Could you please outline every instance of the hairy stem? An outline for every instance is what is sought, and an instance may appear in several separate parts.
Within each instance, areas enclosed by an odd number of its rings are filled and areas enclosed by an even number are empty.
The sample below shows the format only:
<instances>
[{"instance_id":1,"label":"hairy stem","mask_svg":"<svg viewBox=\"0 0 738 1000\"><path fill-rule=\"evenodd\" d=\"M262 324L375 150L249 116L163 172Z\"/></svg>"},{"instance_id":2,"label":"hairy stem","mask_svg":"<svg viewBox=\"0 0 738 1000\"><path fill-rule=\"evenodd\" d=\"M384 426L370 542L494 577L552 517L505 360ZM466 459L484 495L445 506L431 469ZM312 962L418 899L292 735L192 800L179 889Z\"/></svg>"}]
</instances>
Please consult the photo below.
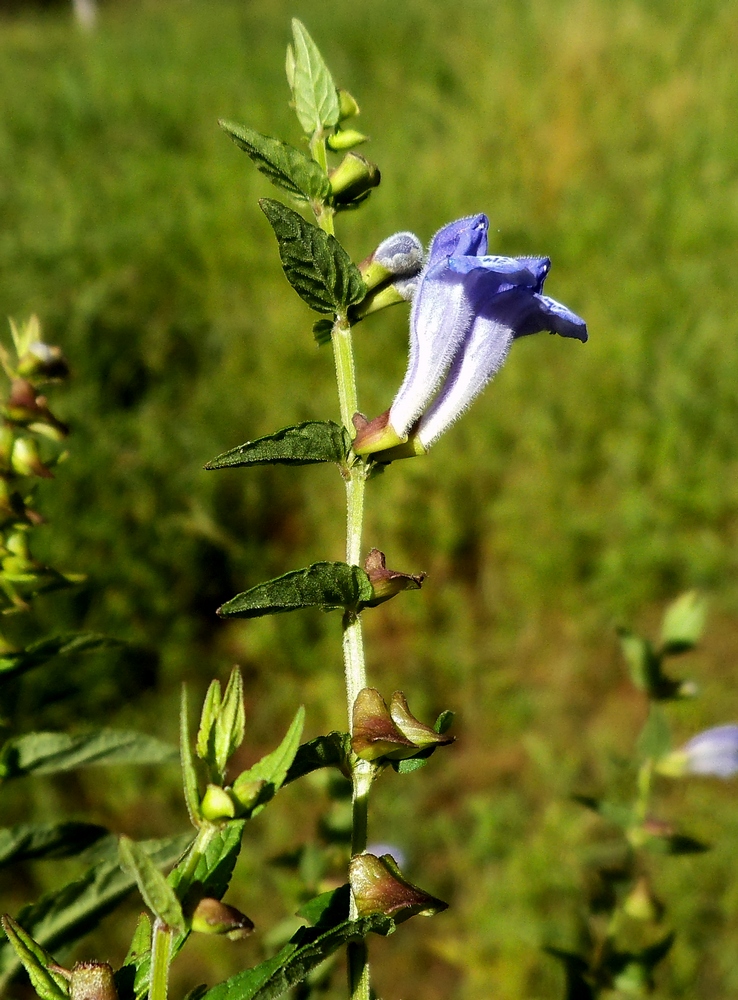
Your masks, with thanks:
<instances>
[{"instance_id":1,"label":"hairy stem","mask_svg":"<svg viewBox=\"0 0 738 1000\"><path fill-rule=\"evenodd\" d=\"M149 1000L167 1000L169 974L173 937L173 933L167 926L156 920L154 925L153 932L149 996Z\"/></svg>"},{"instance_id":2,"label":"hairy stem","mask_svg":"<svg viewBox=\"0 0 738 1000\"><path fill-rule=\"evenodd\" d=\"M341 420L353 437L353 415L359 410L351 328L346 315L337 315L331 335L337 382ZM343 616L343 649L349 731L352 727L353 706L357 695L367 684L360 612L348 609ZM361 556L366 468L362 462L355 462L349 470L346 480L347 513L346 544L346 563L360 566ZM368 831L368 803L373 774L372 763L352 757L352 856L366 850ZM347 951L349 991L350 1000L370 1000L370 976L366 941L349 944ZM334 210L329 205L318 206L315 212L317 224L331 236L334 232ZM316 160L326 169L326 150L324 136L315 134L311 143L311 152ZM355 920L358 915L353 897L350 906L350 917Z\"/></svg>"}]
</instances>

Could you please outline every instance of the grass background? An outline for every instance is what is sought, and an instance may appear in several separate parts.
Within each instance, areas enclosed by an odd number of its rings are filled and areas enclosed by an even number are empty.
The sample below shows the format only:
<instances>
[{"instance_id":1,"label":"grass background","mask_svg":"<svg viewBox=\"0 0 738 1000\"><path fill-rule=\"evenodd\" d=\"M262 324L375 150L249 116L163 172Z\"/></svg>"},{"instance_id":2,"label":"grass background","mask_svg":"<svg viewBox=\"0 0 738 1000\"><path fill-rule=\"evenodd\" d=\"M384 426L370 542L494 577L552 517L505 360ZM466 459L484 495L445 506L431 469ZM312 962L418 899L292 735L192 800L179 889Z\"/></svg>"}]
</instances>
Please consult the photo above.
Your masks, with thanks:
<instances>
[{"instance_id":1,"label":"grass background","mask_svg":"<svg viewBox=\"0 0 738 1000\"><path fill-rule=\"evenodd\" d=\"M541 946L577 944L591 855L605 834L568 796L615 783L645 713L620 664L613 627L624 621L654 632L664 603L688 586L707 590L713 607L706 643L683 667L701 686L702 698L670 709L677 738L736 717L738 466L738 346L734 284L738 229L737 10L716 0L536 0L411 0L364 5L280 0L109 0L93 37L76 32L66 5L9 5L0 19L0 309L18 319L35 310L73 363L74 382L55 394L56 410L73 425L72 456L39 499L51 525L36 534L36 555L91 576L77 593L38 602L39 628L92 627L131 640L132 652L30 675L2 709L17 728L130 724L175 739L177 690L185 678L198 698L211 678L240 662L247 682L248 761L273 746L299 702L306 704L310 737L344 724L338 618L304 613L251 623L220 623L214 607L248 585L312 560L342 558L343 489L331 468L203 473L202 464L228 447L299 420L337 417L331 356L312 343L310 313L284 283L271 233L255 201L273 191L215 124L223 116L297 143L282 66L290 16L300 16L318 41L338 81L356 95L384 181L363 209L339 219L339 236L357 261L393 230L414 229L424 240L449 219L484 210L491 219L491 253L548 253L554 262L546 290L587 319L592 337L586 347L544 335L520 341L492 386L426 460L399 463L370 485L366 543L386 550L391 566L430 574L422 594L405 595L366 616L370 678L386 695L401 687L420 717L456 708L458 743L416 776L383 776L374 796L371 836L403 846L411 876L453 904L433 922L414 921L374 948L379 996L530 999L561 996L562 974ZM703 781L663 789L663 813L716 845L706 857L653 860L654 880L680 935L658 981L657 997L730 996L738 992L735 786ZM233 972L270 948L264 929L290 914L296 876L266 861L314 838L328 790L291 787L249 830L232 895L261 931L246 944L199 942L175 969L175 994ZM112 783L89 771L64 788L38 781L6 795L9 820L63 810L141 837L172 833L186 826L176 773L119 772ZM407 315L398 309L367 320L357 332L360 404L370 416L387 407L405 368ZM135 917L135 905L82 945L78 955L122 959ZM39 866L1 887L10 907L64 874Z\"/></svg>"}]
</instances>

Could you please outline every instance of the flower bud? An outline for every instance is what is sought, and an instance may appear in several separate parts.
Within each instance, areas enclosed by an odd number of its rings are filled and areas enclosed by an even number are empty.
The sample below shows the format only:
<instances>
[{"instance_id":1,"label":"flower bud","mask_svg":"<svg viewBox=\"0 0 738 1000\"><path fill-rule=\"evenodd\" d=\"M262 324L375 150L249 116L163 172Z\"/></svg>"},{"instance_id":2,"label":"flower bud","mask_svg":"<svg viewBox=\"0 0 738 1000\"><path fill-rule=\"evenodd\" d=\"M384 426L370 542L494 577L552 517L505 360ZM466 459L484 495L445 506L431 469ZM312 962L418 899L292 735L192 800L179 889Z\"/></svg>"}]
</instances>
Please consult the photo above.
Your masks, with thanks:
<instances>
[{"instance_id":1,"label":"flower bud","mask_svg":"<svg viewBox=\"0 0 738 1000\"><path fill-rule=\"evenodd\" d=\"M359 917L377 914L384 914L399 923L416 914L430 916L447 908L448 904L422 890L405 879L391 856L387 854L379 858L370 854L358 854L351 859L349 870L349 879Z\"/></svg>"},{"instance_id":2,"label":"flower bud","mask_svg":"<svg viewBox=\"0 0 738 1000\"><path fill-rule=\"evenodd\" d=\"M359 154L353 152L349 152L338 167L329 174L334 202L340 205L346 205L367 196L371 189L379 185L381 177L378 167Z\"/></svg>"},{"instance_id":3,"label":"flower bud","mask_svg":"<svg viewBox=\"0 0 738 1000\"><path fill-rule=\"evenodd\" d=\"M355 129L345 129L327 137L326 144L331 151L342 151L351 149L362 144L368 140L367 136Z\"/></svg>"},{"instance_id":4,"label":"flower bud","mask_svg":"<svg viewBox=\"0 0 738 1000\"><path fill-rule=\"evenodd\" d=\"M393 694L390 704L390 714L398 729L420 749L425 749L432 746L447 745L455 741L455 737L438 733L415 718L410 711L404 693L397 691Z\"/></svg>"},{"instance_id":5,"label":"flower bud","mask_svg":"<svg viewBox=\"0 0 738 1000\"><path fill-rule=\"evenodd\" d=\"M425 573L413 575L387 569L385 555L379 550L374 548L369 552L364 565L364 569L368 576L373 589L373 597L371 601L366 602L368 606L375 606L392 598L402 591L420 589L425 578Z\"/></svg>"},{"instance_id":6,"label":"flower bud","mask_svg":"<svg viewBox=\"0 0 738 1000\"><path fill-rule=\"evenodd\" d=\"M250 812L258 802L260 795L266 784L265 779L254 779L249 777L249 772L243 772L234 782L230 792L237 805L239 815Z\"/></svg>"},{"instance_id":7,"label":"flower bud","mask_svg":"<svg viewBox=\"0 0 738 1000\"><path fill-rule=\"evenodd\" d=\"M383 240L376 249L359 267L366 286L370 291L385 282L398 277L415 277L421 272L423 261L423 247L418 237L411 232L401 231L390 236Z\"/></svg>"},{"instance_id":8,"label":"flower bud","mask_svg":"<svg viewBox=\"0 0 738 1000\"><path fill-rule=\"evenodd\" d=\"M401 732L393 721L386 704L378 690L371 688L364 688L359 692L353 705L351 746L353 751L362 759L372 761L391 755L394 759L411 756L418 752L418 747Z\"/></svg>"},{"instance_id":9,"label":"flower bud","mask_svg":"<svg viewBox=\"0 0 738 1000\"><path fill-rule=\"evenodd\" d=\"M89 961L77 963L72 969L69 984L69 992L70 1000L118 1000L118 995L111 966L106 963Z\"/></svg>"},{"instance_id":10,"label":"flower bud","mask_svg":"<svg viewBox=\"0 0 738 1000\"><path fill-rule=\"evenodd\" d=\"M360 114L360 108L354 97L345 89L339 88L337 92L338 94L340 110L339 115L339 121L342 122L350 118Z\"/></svg>"},{"instance_id":11,"label":"flower bud","mask_svg":"<svg viewBox=\"0 0 738 1000\"><path fill-rule=\"evenodd\" d=\"M645 922L654 922L659 921L663 913L663 905L653 896L647 878L641 877L626 898L623 904L623 909L626 914L633 919Z\"/></svg>"},{"instance_id":12,"label":"flower bud","mask_svg":"<svg viewBox=\"0 0 738 1000\"><path fill-rule=\"evenodd\" d=\"M234 818L236 814L236 807L232 798L226 790L216 784L209 784L201 801L201 813L203 818L212 822Z\"/></svg>"},{"instance_id":13,"label":"flower bud","mask_svg":"<svg viewBox=\"0 0 738 1000\"><path fill-rule=\"evenodd\" d=\"M656 770L661 774L671 777L679 777L689 774L716 776L726 779L738 773L738 724L728 724L710 728L696 735L678 750L665 755L656 765Z\"/></svg>"},{"instance_id":14,"label":"flower bud","mask_svg":"<svg viewBox=\"0 0 738 1000\"><path fill-rule=\"evenodd\" d=\"M42 478L53 478L53 474L41 461L37 443L34 439L25 436L16 438L14 445L11 462L13 470L20 475L27 476L36 476Z\"/></svg>"},{"instance_id":15,"label":"flower bud","mask_svg":"<svg viewBox=\"0 0 738 1000\"><path fill-rule=\"evenodd\" d=\"M68 364L59 347L48 345L41 341L36 341L29 344L28 351L20 358L17 368L18 375L32 381L58 381L68 376L69 372Z\"/></svg>"},{"instance_id":16,"label":"flower bud","mask_svg":"<svg viewBox=\"0 0 738 1000\"><path fill-rule=\"evenodd\" d=\"M207 897L201 899L193 913L191 922L192 930L199 933L208 934L224 935L233 941L242 939L249 935L254 929L254 924L248 917L235 908L213 898Z\"/></svg>"}]
</instances>

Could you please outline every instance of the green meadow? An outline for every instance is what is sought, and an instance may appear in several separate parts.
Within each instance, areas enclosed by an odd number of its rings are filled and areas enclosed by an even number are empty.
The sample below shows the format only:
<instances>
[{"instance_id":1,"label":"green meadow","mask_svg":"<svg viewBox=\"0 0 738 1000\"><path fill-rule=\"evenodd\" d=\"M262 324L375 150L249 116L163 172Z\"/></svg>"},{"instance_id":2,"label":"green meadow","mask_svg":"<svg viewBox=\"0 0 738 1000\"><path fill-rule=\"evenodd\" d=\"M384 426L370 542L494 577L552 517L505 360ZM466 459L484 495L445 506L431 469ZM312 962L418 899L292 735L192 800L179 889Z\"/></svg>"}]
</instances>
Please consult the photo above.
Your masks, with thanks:
<instances>
[{"instance_id":1,"label":"green meadow","mask_svg":"<svg viewBox=\"0 0 738 1000\"><path fill-rule=\"evenodd\" d=\"M48 523L34 535L37 557L89 576L86 585L39 601L34 621L8 618L11 636L85 627L125 639L128 647L28 674L0 708L10 730L134 726L176 742L180 683L199 702L211 678L240 663L246 684L248 762L273 747L300 703L307 706L307 738L345 726L339 615L303 612L241 623L217 620L215 607L247 586L314 561L344 557L344 490L334 467L203 471L204 463L229 447L305 419L338 419L332 356L312 340L313 315L284 282L273 235L256 201L275 192L216 124L224 117L298 143L283 67L291 16L304 20L340 83L356 96L382 183L360 210L337 217L337 234L357 262L393 231L410 228L426 241L449 220L484 210L490 217L490 253L550 255L546 292L588 320L588 345L540 334L516 342L504 368L469 412L425 458L396 463L369 484L366 545L381 547L394 568L429 574L422 593L407 593L365 615L370 679L387 696L401 688L423 720L453 708L457 742L415 775L384 774L373 796L370 839L402 846L409 876L452 905L431 921L415 919L372 947L377 994L385 998L540 1000L563 997L563 972L544 947L577 948L594 866L611 834L571 797L623 788L623 767L644 719L645 703L629 684L614 630L626 624L656 635L665 604L690 587L710 595L705 643L675 666L700 686L700 697L667 707L677 745L704 727L738 720L738 331L735 284L738 238L738 7L716 0L379 0L363 5L311 0L109 0L91 37L76 29L67 5L6 4L0 15L0 315L39 313L48 341L62 345L74 373L69 386L50 391L56 413L71 425L70 456L37 496ZM697 779L661 784L661 815L714 846L708 854L654 858L649 868L677 940L656 978L658 999L738 995L738 780ZM243 944L202 938L174 967L174 997L254 963L275 947L267 930L291 917L311 876L308 852L298 873L288 857L342 817L324 778L292 786L249 828L230 900L250 915L258 932ZM61 815L101 822L137 838L162 836L188 828L176 766L170 768L83 772L64 783L36 779L4 792L4 823ZM361 409L371 418L389 406L407 363L407 307L369 317L355 332ZM39 863L0 885L5 910L81 871L79 862ZM138 910L135 899L82 942L74 956L123 959ZM343 995L338 975L327 996Z\"/></svg>"}]
</instances>

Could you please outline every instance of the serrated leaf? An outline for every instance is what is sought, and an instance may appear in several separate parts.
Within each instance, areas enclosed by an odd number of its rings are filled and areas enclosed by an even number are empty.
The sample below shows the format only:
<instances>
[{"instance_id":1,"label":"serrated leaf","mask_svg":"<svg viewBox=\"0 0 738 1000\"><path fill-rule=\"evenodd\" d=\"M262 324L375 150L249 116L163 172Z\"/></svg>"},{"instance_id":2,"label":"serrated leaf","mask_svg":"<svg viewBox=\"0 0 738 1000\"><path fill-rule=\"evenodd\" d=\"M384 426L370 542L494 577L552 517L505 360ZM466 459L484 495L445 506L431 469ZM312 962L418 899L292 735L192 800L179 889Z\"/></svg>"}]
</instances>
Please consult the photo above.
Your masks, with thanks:
<instances>
[{"instance_id":1,"label":"serrated leaf","mask_svg":"<svg viewBox=\"0 0 738 1000\"><path fill-rule=\"evenodd\" d=\"M350 735L333 731L325 736L320 736L300 746L284 780L285 785L315 770L326 767L334 767L341 768L350 755Z\"/></svg>"},{"instance_id":2,"label":"serrated leaf","mask_svg":"<svg viewBox=\"0 0 738 1000\"><path fill-rule=\"evenodd\" d=\"M676 654L693 649L700 639L704 629L707 610L707 600L696 591L688 591L676 599L666 610L662 624L661 641L663 653Z\"/></svg>"},{"instance_id":3,"label":"serrated leaf","mask_svg":"<svg viewBox=\"0 0 738 1000\"><path fill-rule=\"evenodd\" d=\"M120 837L119 848L122 867L133 875L145 903L160 922L179 933L183 933L185 929L185 922L180 903L173 889L165 877L143 849L134 841L126 837Z\"/></svg>"},{"instance_id":4,"label":"serrated leaf","mask_svg":"<svg viewBox=\"0 0 738 1000\"><path fill-rule=\"evenodd\" d=\"M185 799L190 820L195 827L199 827L199 793L197 776L190 738L188 715L187 688L183 685L181 690L180 713L180 758Z\"/></svg>"},{"instance_id":5,"label":"serrated leaf","mask_svg":"<svg viewBox=\"0 0 738 1000\"><path fill-rule=\"evenodd\" d=\"M107 636L95 633L71 633L44 638L31 644L21 651L0 654L0 682L18 676L59 656L69 656L98 649L119 647L124 643Z\"/></svg>"},{"instance_id":6,"label":"serrated leaf","mask_svg":"<svg viewBox=\"0 0 738 1000\"><path fill-rule=\"evenodd\" d=\"M349 306L362 300L366 293L366 287L358 269L342 246L335 238L305 220L296 212L279 202L266 198L260 200L260 206L272 226L278 242L281 262L287 279L303 300L317 312L331 314L347 310Z\"/></svg>"},{"instance_id":7,"label":"serrated leaf","mask_svg":"<svg viewBox=\"0 0 738 1000\"><path fill-rule=\"evenodd\" d=\"M331 342L334 325L332 320L323 318L314 322L312 330L315 341L318 346L325 346Z\"/></svg>"},{"instance_id":8,"label":"serrated leaf","mask_svg":"<svg viewBox=\"0 0 738 1000\"><path fill-rule=\"evenodd\" d=\"M297 19L293 19L292 26L294 43L293 52L294 60L291 84L297 117L305 132L310 135L324 127L331 127L338 124L340 116L340 102L332 76L320 52L302 23Z\"/></svg>"},{"instance_id":9,"label":"serrated leaf","mask_svg":"<svg viewBox=\"0 0 738 1000\"><path fill-rule=\"evenodd\" d=\"M102 918L114 909L135 887L135 878L121 868L117 860L98 863L82 876L59 889L45 895L38 901L24 907L17 915L17 920L38 943L46 949L55 950L78 940L97 926ZM188 835L146 842L140 845L157 865L164 867L175 862L192 838ZM0 991L20 967L20 962L7 945L0 945Z\"/></svg>"},{"instance_id":10,"label":"serrated leaf","mask_svg":"<svg viewBox=\"0 0 738 1000\"><path fill-rule=\"evenodd\" d=\"M316 161L298 149L275 138L266 136L250 128L228 121L220 120L219 125L251 159L259 171L266 175L275 185L289 192L293 197L305 201L325 202L331 193L331 185L325 172Z\"/></svg>"},{"instance_id":11,"label":"serrated leaf","mask_svg":"<svg viewBox=\"0 0 738 1000\"><path fill-rule=\"evenodd\" d=\"M256 804L250 811L250 817L256 816L273 797L285 781L288 772L296 757L304 725L305 713L304 707L300 706L285 736L278 747L240 775L234 783L234 791L237 795L239 784L247 785L259 781L265 782Z\"/></svg>"},{"instance_id":12,"label":"serrated leaf","mask_svg":"<svg viewBox=\"0 0 738 1000\"><path fill-rule=\"evenodd\" d=\"M285 946L272 958L251 969L239 973L208 991L203 1000L273 1000L301 981L339 947L361 939L371 932L387 935L394 930L394 922L389 918L379 914L353 921L344 919L337 925L325 929L322 923L314 928L301 928Z\"/></svg>"},{"instance_id":13,"label":"serrated leaf","mask_svg":"<svg viewBox=\"0 0 738 1000\"><path fill-rule=\"evenodd\" d=\"M206 470L269 464L305 465L324 462L345 463L351 446L351 439L343 426L331 421L308 421L246 443L219 455L205 466Z\"/></svg>"},{"instance_id":14,"label":"serrated leaf","mask_svg":"<svg viewBox=\"0 0 738 1000\"><path fill-rule=\"evenodd\" d=\"M51 774L70 770L78 767L125 764L148 764L168 762L176 759L176 749L151 736L133 731L104 729L76 736L53 732L30 733L7 741L0 752L0 778L9 779L31 774Z\"/></svg>"},{"instance_id":15,"label":"serrated leaf","mask_svg":"<svg viewBox=\"0 0 738 1000\"><path fill-rule=\"evenodd\" d=\"M22 861L76 856L109 832L102 826L86 823L69 821L57 823L20 824L9 828L0 829L0 868Z\"/></svg>"},{"instance_id":16,"label":"serrated leaf","mask_svg":"<svg viewBox=\"0 0 738 1000\"><path fill-rule=\"evenodd\" d=\"M365 571L359 567L337 562L319 562L300 570L290 572L251 588L222 605L217 612L221 617L252 618L310 607L318 607L327 610L338 608L355 608L372 597L371 583Z\"/></svg>"},{"instance_id":17,"label":"serrated leaf","mask_svg":"<svg viewBox=\"0 0 738 1000\"><path fill-rule=\"evenodd\" d=\"M9 942L18 960L27 971L32 986L41 1000L65 1000L68 996L68 988L65 978L53 968L55 964L53 957L49 954L17 923L6 914L2 919L2 925Z\"/></svg>"}]
</instances>

